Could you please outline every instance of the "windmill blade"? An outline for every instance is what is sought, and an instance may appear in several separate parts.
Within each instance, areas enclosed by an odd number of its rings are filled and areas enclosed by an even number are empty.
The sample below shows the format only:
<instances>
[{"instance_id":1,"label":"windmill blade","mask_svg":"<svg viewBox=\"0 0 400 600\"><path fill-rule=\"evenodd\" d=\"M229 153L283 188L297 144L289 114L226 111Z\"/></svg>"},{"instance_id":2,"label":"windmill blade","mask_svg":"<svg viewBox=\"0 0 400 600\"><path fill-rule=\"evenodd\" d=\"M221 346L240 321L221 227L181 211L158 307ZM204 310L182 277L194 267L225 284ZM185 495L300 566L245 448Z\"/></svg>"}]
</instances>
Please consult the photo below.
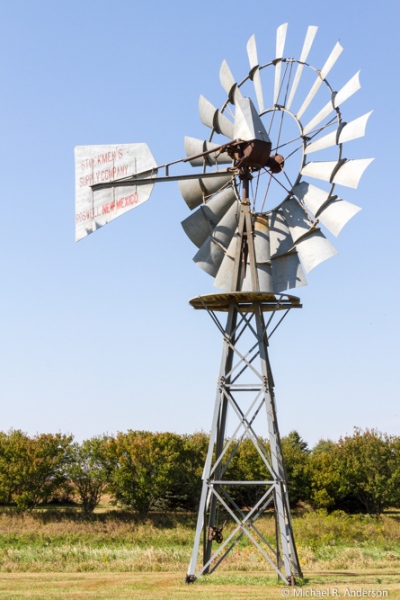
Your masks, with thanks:
<instances>
[{"instance_id":1,"label":"windmill blade","mask_svg":"<svg viewBox=\"0 0 400 600\"><path fill-rule=\"evenodd\" d=\"M95 184L111 183L115 180L134 177L138 173L144 173L143 179L157 174L157 164L147 145L143 143L134 144L83 146L75 147L75 202L76 242L82 239L111 221L148 200L155 183L146 184L138 186L134 184L123 187L110 187L94 190L90 187Z\"/></svg>"},{"instance_id":2,"label":"windmill blade","mask_svg":"<svg viewBox=\"0 0 400 600\"><path fill-rule=\"evenodd\" d=\"M332 183L333 175L336 170L338 166L338 161L315 161L307 164L301 169L301 174Z\"/></svg>"},{"instance_id":3,"label":"windmill blade","mask_svg":"<svg viewBox=\"0 0 400 600\"><path fill-rule=\"evenodd\" d=\"M270 217L270 251L271 259L278 255L286 254L293 249L294 243L288 227L288 225L284 216L280 209L271 212Z\"/></svg>"},{"instance_id":4,"label":"windmill blade","mask_svg":"<svg viewBox=\"0 0 400 600\"><path fill-rule=\"evenodd\" d=\"M240 98L237 103L235 115L234 132L234 139L239 139L245 141L252 141L256 139L268 142L270 142L270 139L266 130L250 98Z\"/></svg>"},{"instance_id":5,"label":"windmill blade","mask_svg":"<svg viewBox=\"0 0 400 600\"><path fill-rule=\"evenodd\" d=\"M303 201L305 205L309 208L314 215L317 215L322 206L328 201L330 193L326 191L304 181L294 187L292 191L296 196L299 200Z\"/></svg>"},{"instance_id":6,"label":"windmill blade","mask_svg":"<svg viewBox=\"0 0 400 600\"><path fill-rule=\"evenodd\" d=\"M307 273L324 261L338 254L337 250L333 246L324 235L319 228L314 228L304 237L297 241L296 246L299 255L305 270Z\"/></svg>"},{"instance_id":7,"label":"windmill blade","mask_svg":"<svg viewBox=\"0 0 400 600\"><path fill-rule=\"evenodd\" d=\"M237 199L236 193L233 187L230 186L218 194L212 197L207 203L200 206L197 210L184 220L181 224L186 234L193 243L199 248L201 247L209 235L210 235L227 211Z\"/></svg>"},{"instance_id":8,"label":"windmill blade","mask_svg":"<svg viewBox=\"0 0 400 600\"><path fill-rule=\"evenodd\" d=\"M306 63L313 42L318 29L318 27L314 26L309 26L307 30L306 36L298 65L293 83L286 106L287 110L289 110L293 101L295 95L299 84L304 67L302 63Z\"/></svg>"},{"instance_id":9,"label":"windmill blade","mask_svg":"<svg viewBox=\"0 0 400 600\"><path fill-rule=\"evenodd\" d=\"M374 159L357 159L353 160L345 160L338 166L337 161L317 162L311 162L305 165L301 172L304 175L325 181L340 184L352 188L357 188L360 180L365 170Z\"/></svg>"},{"instance_id":10,"label":"windmill blade","mask_svg":"<svg viewBox=\"0 0 400 600\"><path fill-rule=\"evenodd\" d=\"M305 150L305 154L309 154L313 152L331 147L335 145L363 137L365 134L367 122L373 111L370 112L348 123L345 123L341 129L337 132L333 132L322 137L307 146Z\"/></svg>"},{"instance_id":11,"label":"windmill blade","mask_svg":"<svg viewBox=\"0 0 400 600\"><path fill-rule=\"evenodd\" d=\"M305 270L307 273L320 263L337 254L336 250L326 238L319 228L311 223L307 214L303 207L293 198L284 202L281 208L284 215L297 250Z\"/></svg>"},{"instance_id":12,"label":"windmill blade","mask_svg":"<svg viewBox=\"0 0 400 600\"><path fill-rule=\"evenodd\" d=\"M364 136L365 134L367 122L369 118L373 111L370 111L364 115L348 123L346 123L340 132L339 137L339 143L344 143Z\"/></svg>"},{"instance_id":13,"label":"windmill blade","mask_svg":"<svg viewBox=\"0 0 400 600\"><path fill-rule=\"evenodd\" d=\"M277 31L276 44L275 74L274 89L273 105L277 104L278 99L280 90L281 80L281 70L282 60L284 49L288 24L286 23L278 27Z\"/></svg>"},{"instance_id":14,"label":"windmill blade","mask_svg":"<svg viewBox=\"0 0 400 600\"><path fill-rule=\"evenodd\" d=\"M188 162L195 167L203 167L205 162L209 166L213 166L223 164L232 164L232 158L225 152L221 152L221 145L216 144L199 139L185 136L184 145L187 157L194 157ZM200 155L215 148L215 152L201 156Z\"/></svg>"},{"instance_id":15,"label":"windmill blade","mask_svg":"<svg viewBox=\"0 0 400 600\"><path fill-rule=\"evenodd\" d=\"M260 73L258 57L257 49L256 44L255 35L252 35L247 44L246 48L249 60L250 68L250 78L253 82L257 100L259 111L261 114L264 110L264 101Z\"/></svg>"},{"instance_id":16,"label":"windmill blade","mask_svg":"<svg viewBox=\"0 0 400 600\"><path fill-rule=\"evenodd\" d=\"M339 142L338 137L339 139L339 131L334 131L320 138L314 142L308 145L305 149L304 154L308 154L337 145Z\"/></svg>"},{"instance_id":17,"label":"windmill blade","mask_svg":"<svg viewBox=\"0 0 400 600\"><path fill-rule=\"evenodd\" d=\"M234 127L232 122L230 121L215 107L203 96L201 94L199 101L199 112L202 123L210 128L214 128L217 133L220 133L233 140L233 131Z\"/></svg>"},{"instance_id":18,"label":"windmill blade","mask_svg":"<svg viewBox=\"0 0 400 600\"><path fill-rule=\"evenodd\" d=\"M230 242L237 226L238 218L238 209L234 203L225 214L213 231L205 241L193 259L195 263L207 273L214 277L216 276Z\"/></svg>"},{"instance_id":19,"label":"windmill blade","mask_svg":"<svg viewBox=\"0 0 400 600\"><path fill-rule=\"evenodd\" d=\"M306 286L307 282L305 275L296 251L291 252L291 253L278 256L272 257L271 262L272 281L274 294L282 292L299 287Z\"/></svg>"},{"instance_id":20,"label":"windmill blade","mask_svg":"<svg viewBox=\"0 0 400 600\"><path fill-rule=\"evenodd\" d=\"M222 86L228 95L229 100L232 104L236 104L237 99L243 97L240 91L226 60L224 60L221 65L220 72L220 81Z\"/></svg>"},{"instance_id":21,"label":"windmill blade","mask_svg":"<svg viewBox=\"0 0 400 600\"><path fill-rule=\"evenodd\" d=\"M254 33L248 41L246 47L247 54L248 56L250 68L250 72L259 66L258 55L255 37Z\"/></svg>"},{"instance_id":22,"label":"windmill blade","mask_svg":"<svg viewBox=\"0 0 400 600\"><path fill-rule=\"evenodd\" d=\"M295 251L292 237L290 233L288 225L284 216L280 209L272 211L269 218L271 263L272 273L273 291L274 293L302 286L307 285L306 279L296 251Z\"/></svg>"},{"instance_id":23,"label":"windmill blade","mask_svg":"<svg viewBox=\"0 0 400 600\"><path fill-rule=\"evenodd\" d=\"M315 96L318 91L324 80L339 57L343 49L339 42L337 42L326 62L323 68L318 75L316 80L297 114L297 117L299 120Z\"/></svg>"},{"instance_id":24,"label":"windmill blade","mask_svg":"<svg viewBox=\"0 0 400 600\"><path fill-rule=\"evenodd\" d=\"M339 106L361 88L359 77L359 72L354 75L341 90L334 95L332 100L325 105L321 111L303 128L303 134L305 135L311 131L329 115L333 110Z\"/></svg>"},{"instance_id":25,"label":"windmill blade","mask_svg":"<svg viewBox=\"0 0 400 600\"><path fill-rule=\"evenodd\" d=\"M269 230L269 226L268 217L264 215L256 215L254 222L254 233L253 240L259 290L262 292L273 293L271 266ZM251 274L250 261L248 258L247 265L246 274L242 284L242 291L254 291Z\"/></svg>"},{"instance_id":26,"label":"windmill blade","mask_svg":"<svg viewBox=\"0 0 400 600\"><path fill-rule=\"evenodd\" d=\"M181 194L190 209L192 210L200 205L206 199L224 188L232 179L232 175L228 174L213 178L188 180L183 180L179 181L179 186Z\"/></svg>"},{"instance_id":27,"label":"windmill blade","mask_svg":"<svg viewBox=\"0 0 400 600\"><path fill-rule=\"evenodd\" d=\"M325 225L330 232L337 237L344 226L354 216L361 210L361 208L347 201L337 198L327 204L318 216L319 221L324 225Z\"/></svg>"},{"instance_id":28,"label":"windmill blade","mask_svg":"<svg viewBox=\"0 0 400 600\"><path fill-rule=\"evenodd\" d=\"M295 198L291 198L283 203L281 207L282 213L284 216L294 243L311 229L312 229L314 225L306 211Z\"/></svg>"},{"instance_id":29,"label":"windmill blade","mask_svg":"<svg viewBox=\"0 0 400 600\"><path fill-rule=\"evenodd\" d=\"M271 263L257 263L257 274L259 290L261 292L270 293L274 293L272 274L272 267ZM245 277L242 283L241 291L254 291L254 287L252 283L250 268L247 268Z\"/></svg>"},{"instance_id":30,"label":"windmill blade","mask_svg":"<svg viewBox=\"0 0 400 600\"><path fill-rule=\"evenodd\" d=\"M239 237L237 230L236 230L232 238L215 277L213 285L218 288L227 292L234 291L235 286L233 281L235 269L235 262L236 250Z\"/></svg>"},{"instance_id":31,"label":"windmill blade","mask_svg":"<svg viewBox=\"0 0 400 600\"><path fill-rule=\"evenodd\" d=\"M336 197L330 198L329 193L306 182L302 182L294 187L293 191L297 198L303 201L323 225L333 234L337 236L346 223L361 210L358 206Z\"/></svg>"},{"instance_id":32,"label":"windmill blade","mask_svg":"<svg viewBox=\"0 0 400 600\"><path fill-rule=\"evenodd\" d=\"M256 263L259 264L269 263L271 258L270 253L270 245L269 222L268 217L262 214L260 214L255 216L254 223L254 245L255 251Z\"/></svg>"},{"instance_id":33,"label":"windmill blade","mask_svg":"<svg viewBox=\"0 0 400 600\"><path fill-rule=\"evenodd\" d=\"M368 159L348 160L343 164L341 166L333 178L333 183L341 184L342 185L353 188L357 188L360 180L364 172L369 165L374 159Z\"/></svg>"}]
</instances>

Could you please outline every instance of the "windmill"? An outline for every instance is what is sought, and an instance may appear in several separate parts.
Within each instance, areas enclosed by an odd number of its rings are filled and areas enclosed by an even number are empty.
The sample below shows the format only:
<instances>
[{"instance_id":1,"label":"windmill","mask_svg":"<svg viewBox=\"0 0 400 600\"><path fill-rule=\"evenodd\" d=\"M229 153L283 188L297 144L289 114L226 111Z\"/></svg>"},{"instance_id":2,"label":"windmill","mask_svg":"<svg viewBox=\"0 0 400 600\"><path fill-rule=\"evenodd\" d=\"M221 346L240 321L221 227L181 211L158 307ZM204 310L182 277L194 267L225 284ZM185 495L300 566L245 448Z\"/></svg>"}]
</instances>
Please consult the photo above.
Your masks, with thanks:
<instances>
[{"instance_id":1,"label":"windmill","mask_svg":"<svg viewBox=\"0 0 400 600\"><path fill-rule=\"evenodd\" d=\"M283 581L292 584L301 573L293 532L286 475L277 420L273 378L268 351L270 338L290 310L301 307L299 299L286 292L306 284L305 273L337 253L323 229L337 237L343 226L361 209L336 194L336 185L356 188L364 171L373 159L348 159L343 156L343 143L363 137L370 112L346 124L341 115L342 104L360 89L359 72L335 92L326 79L343 50L338 42L319 71L306 62L317 31L317 27L309 26L298 60L284 57L287 23L277 29L275 57L268 63L260 65L254 35L247 43L250 72L238 84L225 60L220 68L220 81L228 97L220 110L202 95L199 104L201 122L211 130L207 140L185 137L186 158L159 167L145 143L114 146L85 146L76 148L76 240L81 239L149 198L155 182L178 180L183 199L193 212L182 223L184 231L197 248L193 261L214 279L214 285L222 291L193 298L190 306L208 313L223 337L223 349L193 549L185 582L194 582L200 575L213 572L242 539L246 539ZM250 477L231 476L232 468L245 441L251 443L260 460L261 471ZM257 519L271 510L275 523L275 543L271 542ZM252 505L245 507L238 500L237 490L252 489ZM185 161L196 169L192 174L171 174L172 169Z\"/></svg>"}]
</instances>

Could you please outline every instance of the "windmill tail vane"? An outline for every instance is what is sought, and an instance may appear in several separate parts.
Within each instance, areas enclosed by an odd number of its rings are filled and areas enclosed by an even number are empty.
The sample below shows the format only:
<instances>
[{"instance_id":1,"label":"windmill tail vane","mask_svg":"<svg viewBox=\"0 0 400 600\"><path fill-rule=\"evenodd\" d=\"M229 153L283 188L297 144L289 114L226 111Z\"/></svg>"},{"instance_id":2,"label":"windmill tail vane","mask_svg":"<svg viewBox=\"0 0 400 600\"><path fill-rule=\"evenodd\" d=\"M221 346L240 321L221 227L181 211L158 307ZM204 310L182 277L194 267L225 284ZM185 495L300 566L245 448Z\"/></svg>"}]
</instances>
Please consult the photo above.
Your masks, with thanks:
<instances>
[{"instance_id":1,"label":"windmill tail vane","mask_svg":"<svg viewBox=\"0 0 400 600\"><path fill-rule=\"evenodd\" d=\"M226 60L222 62L219 78L227 99L219 110L203 94L199 100L200 121L208 130L207 140L185 136L185 158L159 166L145 143L75 147L76 239L80 240L117 217L147 201L156 182L178 181L181 195L192 213L182 221L183 230L197 249L192 261L213 278L217 292L193 298L190 303L193 308L206 311L223 335L223 348L208 450L202 478L202 489L192 554L186 578L186 583L192 583L201 575L213 572L243 538L247 539L281 580L291 585L301 573L293 532L289 501L288 484L276 414L274 383L268 352L270 338L291 308L302 308L299 299L287 294L290 290L307 285L306 273L338 253L329 238L338 236L342 228L362 209L341 197L336 187L356 188L373 158L348 159L344 155L345 144L364 136L371 111L348 122L342 119L342 106L361 88L359 71L335 92L326 79L344 50L338 42L319 69L308 63L318 28L309 26L298 59L285 57L287 23L277 29L275 51L268 63L260 64L255 36L250 37L246 47L249 64L248 74L240 81L235 78ZM251 442L262 463L262 476L242 482L231 475L231 468L245 442ZM260 519L268 509L274 511L276 543L271 543ZM171 175L170 168L187 162L194 170L190 173ZM238 489L253 490L251 504L245 506ZM218 312L226 316L226 324L222 324Z\"/></svg>"}]
</instances>

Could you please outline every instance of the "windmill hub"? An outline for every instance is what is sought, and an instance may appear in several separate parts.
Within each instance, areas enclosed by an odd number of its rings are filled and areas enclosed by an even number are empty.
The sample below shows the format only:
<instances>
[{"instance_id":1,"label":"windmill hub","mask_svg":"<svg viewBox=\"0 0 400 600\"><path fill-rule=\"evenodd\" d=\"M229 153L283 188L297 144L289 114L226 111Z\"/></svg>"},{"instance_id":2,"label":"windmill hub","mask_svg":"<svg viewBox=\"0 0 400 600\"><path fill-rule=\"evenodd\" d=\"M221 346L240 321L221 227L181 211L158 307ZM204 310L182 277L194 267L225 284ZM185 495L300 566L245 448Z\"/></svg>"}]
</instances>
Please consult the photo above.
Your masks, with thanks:
<instances>
[{"instance_id":1,"label":"windmill hub","mask_svg":"<svg viewBox=\"0 0 400 600\"><path fill-rule=\"evenodd\" d=\"M227 145L224 149L235 162L233 169L244 168L249 168L252 172L263 168L267 168L274 174L280 173L284 167L284 156L277 154L271 156L271 142L259 139L255 139L248 141L239 140Z\"/></svg>"},{"instance_id":2,"label":"windmill hub","mask_svg":"<svg viewBox=\"0 0 400 600\"><path fill-rule=\"evenodd\" d=\"M254 139L249 141L242 141L240 140L228 146L227 152L235 162L235 168L245 167L249 167L255 170L265 167L270 157L271 149L271 142L257 139Z\"/></svg>"}]
</instances>

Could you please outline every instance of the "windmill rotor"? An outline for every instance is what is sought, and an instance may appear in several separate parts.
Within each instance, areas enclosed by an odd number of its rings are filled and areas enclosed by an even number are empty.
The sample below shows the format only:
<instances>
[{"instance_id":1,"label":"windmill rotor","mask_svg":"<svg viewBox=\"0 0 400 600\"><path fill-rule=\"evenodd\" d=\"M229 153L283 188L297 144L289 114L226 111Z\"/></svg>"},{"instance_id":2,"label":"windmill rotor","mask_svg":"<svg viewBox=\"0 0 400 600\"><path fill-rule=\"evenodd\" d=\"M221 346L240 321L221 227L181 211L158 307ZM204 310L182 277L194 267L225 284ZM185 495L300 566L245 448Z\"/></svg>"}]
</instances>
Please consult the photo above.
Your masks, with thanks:
<instances>
[{"instance_id":1,"label":"windmill rotor","mask_svg":"<svg viewBox=\"0 0 400 600\"><path fill-rule=\"evenodd\" d=\"M195 148L219 148L214 139L229 138L221 147L225 161L232 158L232 167L227 169L236 175L231 185L237 196L236 228L232 220L232 204L225 204L225 214L219 213L219 221L209 220L209 237L203 242L207 247L197 252L193 260L201 268L214 277L214 285L227 292L248 289L246 277L242 278L238 290L232 289L233 279L226 274L234 269L233 250L239 226L239 204L244 200L250 202L256 248L256 263L270 269L271 277L263 279L253 291L278 293L307 284L305 274L325 260L338 253L324 231L337 236L346 223L361 209L336 194L336 185L356 188L364 171L373 159L348 159L343 157L343 144L364 136L370 112L348 123L342 120L342 104L360 89L359 71L336 92L327 81L327 77L344 49L337 42L320 71L307 62L318 27L309 27L298 59L284 57L287 28L285 23L277 30L275 59L260 66L255 36L251 37L247 45L250 71L240 83L236 81L225 59L221 65L220 82L228 97L220 110L202 95L199 102L200 119L211 131L207 141L197 140L185 146L187 151ZM199 207L202 217L189 217L182 222L185 233L190 228L193 239L193 224L202 220L207 204L211 205L225 189L203 189L192 180L181 187L181 192L190 208ZM196 167L203 166L203 174L218 169L221 163L216 152L216 162L199 155L191 164ZM272 71L272 93L268 96L263 85L268 71ZM264 245L257 234L262 217L265 224ZM314 108L318 102L323 105L320 110ZM219 251L210 254L213 245ZM226 234L220 239L220 229ZM229 116L234 111L233 122ZM268 106L267 97L273 102ZM262 247L269 244L269 251Z\"/></svg>"}]
</instances>

